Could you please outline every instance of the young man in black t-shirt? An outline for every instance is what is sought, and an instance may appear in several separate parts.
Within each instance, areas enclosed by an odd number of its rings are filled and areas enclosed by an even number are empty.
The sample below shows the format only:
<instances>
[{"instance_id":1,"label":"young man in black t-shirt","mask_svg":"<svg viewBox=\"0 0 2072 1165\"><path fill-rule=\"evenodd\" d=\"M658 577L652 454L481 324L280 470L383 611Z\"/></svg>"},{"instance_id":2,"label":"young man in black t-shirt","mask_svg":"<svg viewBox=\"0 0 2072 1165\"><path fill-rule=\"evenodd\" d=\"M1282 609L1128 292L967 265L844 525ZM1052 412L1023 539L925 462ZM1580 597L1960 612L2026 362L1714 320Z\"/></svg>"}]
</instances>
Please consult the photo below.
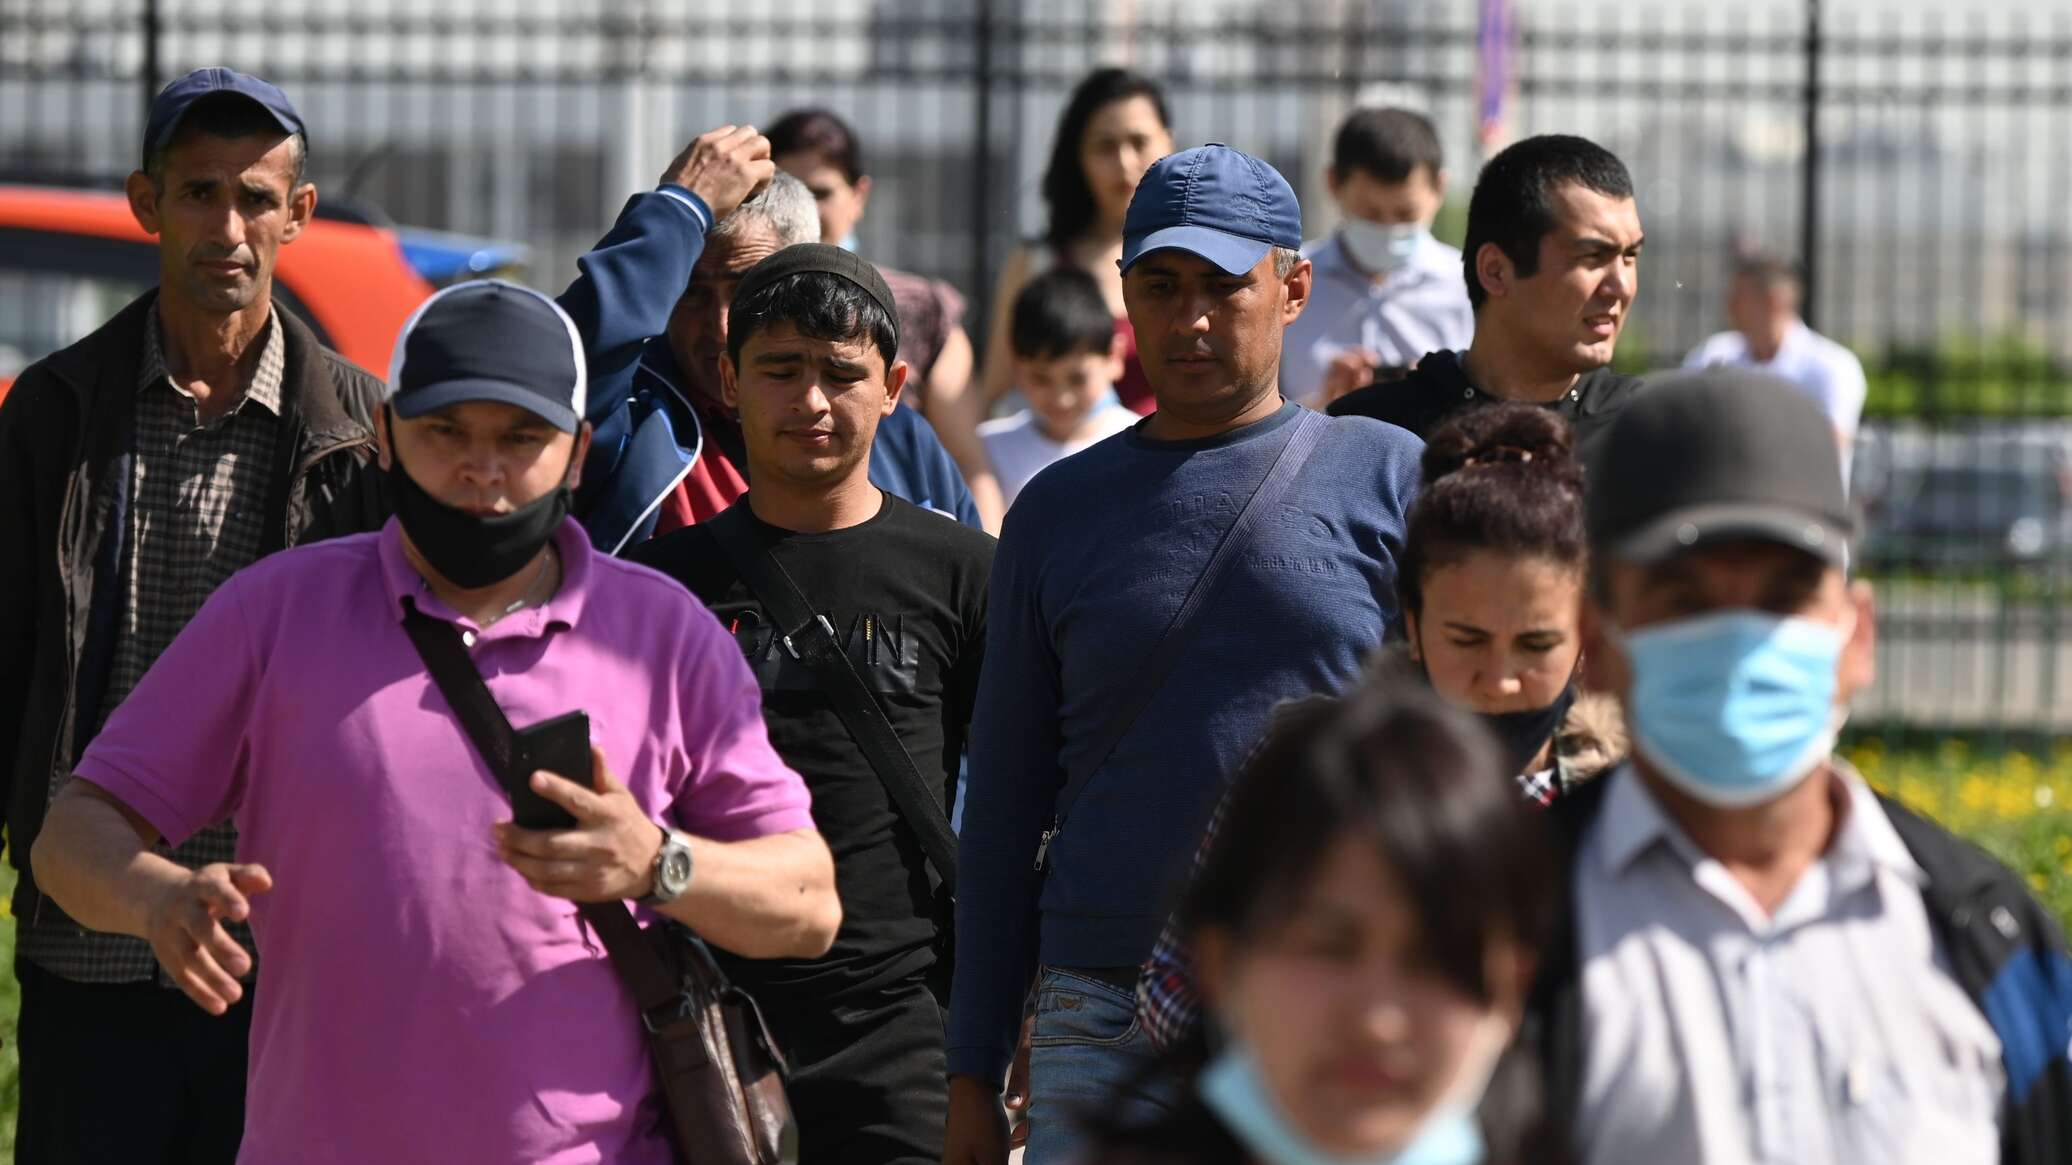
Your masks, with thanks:
<instances>
[{"instance_id":1,"label":"young man in black t-shirt","mask_svg":"<svg viewBox=\"0 0 2072 1165\"><path fill-rule=\"evenodd\" d=\"M1636 294L1643 236L1630 174L1616 155L1585 139L1565 134L1524 138L1499 153L1481 171L1470 202L1462 268L1474 314L1474 336L1467 350L1428 352L1407 377L1359 389L1330 404L1330 414L1374 417L1425 437L1461 411L1501 401L1541 404L1572 421L1586 462L1612 418L1642 383L1609 367Z\"/></svg>"},{"instance_id":2,"label":"young man in black t-shirt","mask_svg":"<svg viewBox=\"0 0 2072 1165\"><path fill-rule=\"evenodd\" d=\"M715 523L745 522L817 614L822 615L944 810L950 805L980 669L993 538L880 491L868 479L869 453L879 419L895 409L909 368L897 361L896 308L876 269L837 247L814 244L782 249L744 276L731 303L729 353L720 361L724 392L744 431L751 490ZM947 1103L942 1006L948 981L947 906L918 836L838 713L820 675L793 654L763 601L736 570L713 529L699 524L639 545L628 557L671 575L704 601L733 632L758 678L771 742L813 792L815 821L834 853L844 921L830 953L814 961L730 960L727 970L758 1002L791 1067L790 1096L801 1130L802 1165L934 1165L940 1158Z\"/></svg>"}]
</instances>

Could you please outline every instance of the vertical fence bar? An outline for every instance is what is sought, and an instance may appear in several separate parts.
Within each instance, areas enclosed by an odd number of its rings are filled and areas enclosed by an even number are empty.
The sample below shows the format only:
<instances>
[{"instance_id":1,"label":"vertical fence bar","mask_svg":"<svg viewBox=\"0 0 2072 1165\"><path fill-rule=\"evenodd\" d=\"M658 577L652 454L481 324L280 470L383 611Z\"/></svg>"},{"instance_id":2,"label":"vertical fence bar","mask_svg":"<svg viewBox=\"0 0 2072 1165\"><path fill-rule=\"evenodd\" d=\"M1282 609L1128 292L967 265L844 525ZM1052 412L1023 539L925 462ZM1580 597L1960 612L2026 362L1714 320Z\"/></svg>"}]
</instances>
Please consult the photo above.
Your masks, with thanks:
<instances>
[{"instance_id":1,"label":"vertical fence bar","mask_svg":"<svg viewBox=\"0 0 2072 1165\"><path fill-rule=\"evenodd\" d=\"M1803 283L1801 315L1809 326L1815 323L1818 309L1820 170L1820 126L1821 0L1806 0L1804 120L1805 141L1801 196L1802 200L1799 249Z\"/></svg>"},{"instance_id":2,"label":"vertical fence bar","mask_svg":"<svg viewBox=\"0 0 2072 1165\"><path fill-rule=\"evenodd\" d=\"M992 225L993 169L991 154L992 134L992 83L994 28L993 22L994 0L978 0L976 7L977 50L973 60L975 164L973 171L973 215L968 288L974 297L984 296L990 310L989 239ZM973 319L986 318L975 313Z\"/></svg>"},{"instance_id":3,"label":"vertical fence bar","mask_svg":"<svg viewBox=\"0 0 2072 1165\"><path fill-rule=\"evenodd\" d=\"M160 88L161 65L160 52L161 17L159 0L143 0L141 31L142 35L143 61L141 75L144 116L148 118L148 111Z\"/></svg>"}]
</instances>

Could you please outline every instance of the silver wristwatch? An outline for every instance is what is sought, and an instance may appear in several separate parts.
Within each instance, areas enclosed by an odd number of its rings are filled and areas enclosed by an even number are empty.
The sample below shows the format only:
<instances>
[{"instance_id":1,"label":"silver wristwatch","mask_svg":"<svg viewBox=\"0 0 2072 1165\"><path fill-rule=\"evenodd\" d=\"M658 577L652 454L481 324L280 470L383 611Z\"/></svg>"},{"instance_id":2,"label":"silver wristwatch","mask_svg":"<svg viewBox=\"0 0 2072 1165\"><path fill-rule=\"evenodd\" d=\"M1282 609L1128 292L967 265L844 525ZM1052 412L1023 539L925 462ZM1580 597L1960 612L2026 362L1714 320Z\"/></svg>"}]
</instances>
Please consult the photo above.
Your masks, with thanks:
<instances>
[{"instance_id":1,"label":"silver wristwatch","mask_svg":"<svg viewBox=\"0 0 2072 1165\"><path fill-rule=\"evenodd\" d=\"M678 898L688 888L693 876L693 857L690 837L682 832L659 826L663 834L662 844L655 858L652 870L652 886L650 892L637 900L639 905L652 908L664 906Z\"/></svg>"}]
</instances>

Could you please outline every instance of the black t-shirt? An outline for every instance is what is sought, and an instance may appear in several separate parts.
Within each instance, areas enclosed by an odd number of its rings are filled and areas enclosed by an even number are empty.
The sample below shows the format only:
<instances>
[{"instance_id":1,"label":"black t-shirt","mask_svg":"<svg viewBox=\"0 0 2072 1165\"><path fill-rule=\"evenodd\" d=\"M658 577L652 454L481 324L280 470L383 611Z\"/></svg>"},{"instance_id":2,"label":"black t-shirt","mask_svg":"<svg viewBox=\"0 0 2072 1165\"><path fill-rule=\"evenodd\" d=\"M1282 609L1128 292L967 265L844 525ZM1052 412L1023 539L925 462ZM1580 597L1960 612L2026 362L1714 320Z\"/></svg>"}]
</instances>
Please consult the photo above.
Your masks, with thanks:
<instances>
[{"instance_id":1,"label":"black t-shirt","mask_svg":"<svg viewBox=\"0 0 2072 1165\"><path fill-rule=\"evenodd\" d=\"M730 974L751 988L798 999L800 991L819 995L915 974L931 966L938 911L923 851L810 669L787 653L766 615L709 532L696 524L640 544L627 557L672 576L703 601L734 635L760 682L769 737L778 754L805 779L813 797L813 819L833 853L844 920L830 953L817 960L725 960ZM745 497L737 504L772 545L772 553L816 611L827 616L919 770L940 783L940 801L950 805L981 665L993 538L886 493L879 513L861 525L824 533L786 532L752 517Z\"/></svg>"},{"instance_id":2,"label":"black t-shirt","mask_svg":"<svg viewBox=\"0 0 2072 1165\"><path fill-rule=\"evenodd\" d=\"M1467 409L1498 403L1502 400L1471 385L1461 365L1461 353L1441 351L1425 355L1416 368L1401 380L1377 383L1348 394L1329 405L1329 414L1373 417L1408 429L1422 439ZM1642 379L1612 371L1607 366L1581 375L1569 393L1547 406L1569 420L1575 429L1578 454L1586 464L1618 410L1643 386Z\"/></svg>"}]
</instances>

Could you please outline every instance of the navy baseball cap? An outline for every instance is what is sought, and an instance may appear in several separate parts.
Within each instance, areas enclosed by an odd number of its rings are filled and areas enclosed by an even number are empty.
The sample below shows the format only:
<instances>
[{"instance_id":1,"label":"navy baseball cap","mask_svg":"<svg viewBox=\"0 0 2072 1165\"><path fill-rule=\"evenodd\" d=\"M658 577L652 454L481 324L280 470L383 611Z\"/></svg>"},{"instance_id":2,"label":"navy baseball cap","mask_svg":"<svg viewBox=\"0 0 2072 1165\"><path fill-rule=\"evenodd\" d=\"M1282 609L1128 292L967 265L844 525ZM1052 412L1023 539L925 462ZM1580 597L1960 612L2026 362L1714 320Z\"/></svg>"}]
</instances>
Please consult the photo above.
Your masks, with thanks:
<instances>
[{"instance_id":1,"label":"navy baseball cap","mask_svg":"<svg viewBox=\"0 0 2072 1165\"><path fill-rule=\"evenodd\" d=\"M582 342L574 323L553 300L533 289L497 280L478 280L451 286L430 297L409 319L394 348L385 399L399 417L412 418L461 402L490 401L513 405L531 411L564 432L575 432L586 408L587 378Z\"/></svg>"},{"instance_id":2,"label":"navy baseball cap","mask_svg":"<svg viewBox=\"0 0 2072 1165\"><path fill-rule=\"evenodd\" d=\"M1250 271L1274 246L1299 250L1302 245L1301 212L1294 190L1280 173L1264 161L1218 142L1172 154L1151 165L1139 183L1126 213L1121 268L1125 272L1146 253L1167 248L1190 251L1232 276Z\"/></svg>"},{"instance_id":3,"label":"navy baseball cap","mask_svg":"<svg viewBox=\"0 0 2072 1165\"><path fill-rule=\"evenodd\" d=\"M284 93L276 86L259 78L222 67L212 67L193 71L169 84L154 99L148 115L144 138L144 157L147 168L152 155L165 147L174 137L182 120L196 102L220 94L229 94L249 100L270 114L284 134L292 135L306 133L302 118Z\"/></svg>"}]
</instances>

